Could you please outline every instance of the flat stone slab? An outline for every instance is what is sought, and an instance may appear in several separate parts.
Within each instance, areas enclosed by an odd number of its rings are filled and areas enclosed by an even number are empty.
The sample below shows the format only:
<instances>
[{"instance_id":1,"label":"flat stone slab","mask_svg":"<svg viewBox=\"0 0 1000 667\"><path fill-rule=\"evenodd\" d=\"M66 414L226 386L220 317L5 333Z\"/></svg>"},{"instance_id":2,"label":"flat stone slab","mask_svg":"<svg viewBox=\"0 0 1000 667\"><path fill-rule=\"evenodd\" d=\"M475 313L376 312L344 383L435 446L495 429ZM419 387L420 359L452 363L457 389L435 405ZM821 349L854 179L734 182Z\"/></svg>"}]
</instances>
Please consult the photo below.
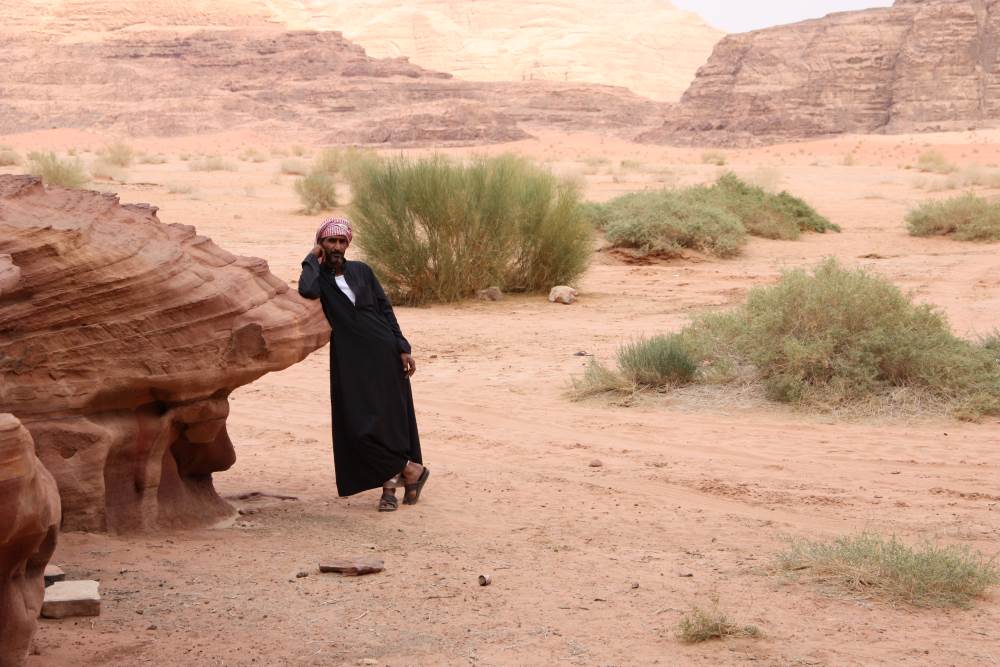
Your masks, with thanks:
<instances>
[{"instance_id":1,"label":"flat stone slab","mask_svg":"<svg viewBox=\"0 0 1000 667\"><path fill-rule=\"evenodd\" d=\"M380 572L384 570L384 564L382 560L368 557L335 559L320 563L319 568L322 573L338 573L350 576L355 576Z\"/></svg>"},{"instance_id":2,"label":"flat stone slab","mask_svg":"<svg viewBox=\"0 0 1000 667\"><path fill-rule=\"evenodd\" d=\"M49 564L45 566L44 575L44 580L46 588L54 583L65 580L65 573L61 568L55 565Z\"/></svg>"},{"instance_id":3,"label":"flat stone slab","mask_svg":"<svg viewBox=\"0 0 1000 667\"><path fill-rule=\"evenodd\" d=\"M99 582L92 580L80 580L78 581L59 581L46 588L40 616L46 618L57 619L78 616L100 616L100 607Z\"/></svg>"}]
</instances>

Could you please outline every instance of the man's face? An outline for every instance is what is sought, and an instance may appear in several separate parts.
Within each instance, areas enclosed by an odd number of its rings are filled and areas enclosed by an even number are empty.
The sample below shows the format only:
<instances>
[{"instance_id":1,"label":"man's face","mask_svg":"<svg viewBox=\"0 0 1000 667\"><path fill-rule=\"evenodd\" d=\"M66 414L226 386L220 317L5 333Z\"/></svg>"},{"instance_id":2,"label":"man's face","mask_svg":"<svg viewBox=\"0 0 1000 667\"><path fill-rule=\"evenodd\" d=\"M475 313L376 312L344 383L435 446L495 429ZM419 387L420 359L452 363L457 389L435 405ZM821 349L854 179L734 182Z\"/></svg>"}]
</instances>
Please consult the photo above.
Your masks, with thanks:
<instances>
[{"instance_id":1,"label":"man's face","mask_svg":"<svg viewBox=\"0 0 1000 667\"><path fill-rule=\"evenodd\" d=\"M349 244L346 236L340 235L325 237L321 240L320 244L324 252L324 257L329 261L337 262L343 259L344 255Z\"/></svg>"}]
</instances>

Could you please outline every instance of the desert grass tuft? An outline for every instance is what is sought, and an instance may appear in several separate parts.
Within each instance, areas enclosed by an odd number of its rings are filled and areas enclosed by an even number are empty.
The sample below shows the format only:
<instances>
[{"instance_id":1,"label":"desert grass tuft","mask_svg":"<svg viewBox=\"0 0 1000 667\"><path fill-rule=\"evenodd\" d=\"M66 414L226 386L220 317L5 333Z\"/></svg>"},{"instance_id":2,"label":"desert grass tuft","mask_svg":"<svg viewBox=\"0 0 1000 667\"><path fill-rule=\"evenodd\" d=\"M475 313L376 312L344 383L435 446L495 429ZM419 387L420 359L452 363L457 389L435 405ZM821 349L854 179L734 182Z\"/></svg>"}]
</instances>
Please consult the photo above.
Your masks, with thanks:
<instances>
[{"instance_id":1,"label":"desert grass tuft","mask_svg":"<svg viewBox=\"0 0 1000 667\"><path fill-rule=\"evenodd\" d=\"M757 638L762 636L761 630L753 625L742 625L734 621L725 613L719 610L717 604L707 609L696 606L681 618L676 629L676 636L682 642L690 644L703 642L715 639L740 638L746 637Z\"/></svg>"},{"instance_id":2,"label":"desert grass tuft","mask_svg":"<svg viewBox=\"0 0 1000 667\"><path fill-rule=\"evenodd\" d=\"M718 166L723 166L727 164L727 158L725 154L719 151L707 151L702 154L701 159L702 163Z\"/></svg>"},{"instance_id":3,"label":"desert grass tuft","mask_svg":"<svg viewBox=\"0 0 1000 667\"><path fill-rule=\"evenodd\" d=\"M83 164L79 158L61 160L53 152L32 152L27 155L29 160L28 169L30 174L41 177L43 182L47 185L59 186L71 188L80 188L90 180Z\"/></svg>"},{"instance_id":4,"label":"desert grass tuft","mask_svg":"<svg viewBox=\"0 0 1000 667\"><path fill-rule=\"evenodd\" d=\"M13 166L20 165L22 161L21 157L15 150L7 148L0 148L0 166Z\"/></svg>"},{"instance_id":5,"label":"desert grass tuft","mask_svg":"<svg viewBox=\"0 0 1000 667\"><path fill-rule=\"evenodd\" d=\"M887 537L871 531L827 541L795 540L778 558L779 568L824 585L828 585L864 597L922 607L966 607L1000 582L1000 574L995 561L965 547L925 543L918 547L909 546L893 536Z\"/></svg>"},{"instance_id":6,"label":"desert grass tuft","mask_svg":"<svg viewBox=\"0 0 1000 667\"><path fill-rule=\"evenodd\" d=\"M331 210L337 206L337 195L335 182L329 174L319 171L312 171L305 176L295 181L294 186L295 191L303 205L303 213L311 215L323 211Z\"/></svg>"},{"instance_id":7,"label":"desert grass tuft","mask_svg":"<svg viewBox=\"0 0 1000 667\"><path fill-rule=\"evenodd\" d=\"M310 170L308 163L300 159L289 159L283 160L280 165L280 174L303 176L309 174Z\"/></svg>"},{"instance_id":8,"label":"desert grass tuft","mask_svg":"<svg viewBox=\"0 0 1000 667\"><path fill-rule=\"evenodd\" d=\"M643 339L623 345L618 352L618 369L625 379L636 386L648 388L660 388L686 384L692 381L697 370L697 365L681 337L661 335Z\"/></svg>"},{"instance_id":9,"label":"desert grass tuft","mask_svg":"<svg viewBox=\"0 0 1000 667\"><path fill-rule=\"evenodd\" d=\"M359 229L359 244L393 298L403 303L449 302L472 296L478 289L495 284L506 292L549 290L553 285L569 283L583 273L591 254L591 230L581 212L577 188L519 157L476 158L462 164L441 156L418 159L366 160L350 178L353 194L352 215Z\"/></svg>"},{"instance_id":10,"label":"desert grass tuft","mask_svg":"<svg viewBox=\"0 0 1000 667\"><path fill-rule=\"evenodd\" d=\"M923 152L918 156L917 167L920 171L938 174L950 174L958 171L958 167L948 162L944 155L938 150L931 149Z\"/></svg>"},{"instance_id":11,"label":"desert grass tuft","mask_svg":"<svg viewBox=\"0 0 1000 667\"><path fill-rule=\"evenodd\" d=\"M216 171L237 171L238 167L233 163L218 156L209 156L202 159L193 161L188 164L191 171L203 171L207 172Z\"/></svg>"},{"instance_id":12,"label":"desert grass tuft","mask_svg":"<svg viewBox=\"0 0 1000 667\"><path fill-rule=\"evenodd\" d=\"M944 200L925 202L907 214L906 221L909 232L914 236L949 236L957 240L970 241L1000 241L1000 203L988 201L971 193L967 193L960 196Z\"/></svg>"},{"instance_id":13,"label":"desert grass tuft","mask_svg":"<svg viewBox=\"0 0 1000 667\"><path fill-rule=\"evenodd\" d=\"M98 180L124 182L127 177L127 170L120 166L107 160L103 157L94 161L90 167L90 173L93 179Z\"/></svg>"},{"instance_id":14,"label":"desert grass tuft","mask_svg":"<svg viewBox=\"0 0 1000 667\"><path fill-rule=\"evenodd\" d=\"M100 153L101 158L106 164L122 168L126 168L130 166L135 158L135 152L133 148L120 140L105 146Z\"/></svg>"}]
</instances>

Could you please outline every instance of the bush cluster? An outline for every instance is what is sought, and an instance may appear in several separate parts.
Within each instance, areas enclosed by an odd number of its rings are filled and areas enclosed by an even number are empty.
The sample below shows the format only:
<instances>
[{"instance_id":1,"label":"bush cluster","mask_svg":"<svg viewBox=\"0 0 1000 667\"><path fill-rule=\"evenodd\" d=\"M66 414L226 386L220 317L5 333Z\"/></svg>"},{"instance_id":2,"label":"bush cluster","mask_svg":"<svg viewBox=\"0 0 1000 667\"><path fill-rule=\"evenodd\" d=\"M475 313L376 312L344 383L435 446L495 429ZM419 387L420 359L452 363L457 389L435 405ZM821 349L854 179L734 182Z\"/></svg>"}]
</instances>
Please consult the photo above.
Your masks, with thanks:
<instances>
[{"instance_id":1,"label":"bush cluster","mask_svg":"<svg viewBox=\"0 0 1000 667\"><path fill-rule=\"evenodd\" d=\"M29 152L28 157L28 173L40 177L45 184L73 188L80 188L90 180L82 161L78 158L62 160L52 152Z\"/></svg>"},{"instance_id":2,"label":"bush cluster","mask_svg":"<svg viewBox=\"0 0 1000 667\"><path fill-rule=\"evenodd\" d=\"M910 234L916 236L943 235L966 241L1000 241L1000 203L988 201L971 193L943 200L926 202L907 214L906 221Z\"/></svg>"},{"instance_id":3,"label":"bush cluster","mask_svg":"<svg viewBox=\"0 0 1000 667\"><path fill-rule=\"evenodd\" d=\"M591 254L591 229L582 213L577 188L518 157L477 158L464 166L441 156L413 160L402 157L386 161L362 160L350 178L353 192L352 216L358 228L357 242L393 297L403 303L450 302L473 295L476 290L495 285L506 291L546 290L557 284L571 282L585 270Z\"/></svg>"},{"instance_id":4,"label":"bush cluster","mask_svg":"<svg viewBox=\"0 0 1000 667\"><path fill-rule=\"evenodd\" d=\"M1000 364L988 341L976 344L953 336L943 315L928 305L917 305L890 282L861 270L847 270L830 258L810 273L799 269L785 273L777 285L752 289L745 304L729 311L703 315L669 340L694 366L693 381L719 383L754 381L762 383L767 396L775 401L829 408L857 404L904 389L934 405L951 407L958 417L975 418L984 414L1000 414ZM603 377L594 370L576 383L578 396L616 388L612 372ZM642 362L645 374L658 374L658 357L647 355ZM619 386L629 377L621 367ZM622 354L634 346L625 345Z\"/></svg>"},{"instance_id":5,"label":"bush cluster","mask_svg":"<svg viewBox=\"0 0 1000 667\"><path fill-rule=\"evenodd\" d=\"M608 241L613 247L631 249L637 256L678 257L686 248L723 257L730 257L740 253L748 234L775 239L795 239L804 231L824 232L840 230L802 200L784 192L776 194L742 180L729 171L710 186L696 186L679 190L668 189L627 194L604 204L589 203L583 206L583 215L597 227L605 231Z\"/></svg>"}]
</instances>

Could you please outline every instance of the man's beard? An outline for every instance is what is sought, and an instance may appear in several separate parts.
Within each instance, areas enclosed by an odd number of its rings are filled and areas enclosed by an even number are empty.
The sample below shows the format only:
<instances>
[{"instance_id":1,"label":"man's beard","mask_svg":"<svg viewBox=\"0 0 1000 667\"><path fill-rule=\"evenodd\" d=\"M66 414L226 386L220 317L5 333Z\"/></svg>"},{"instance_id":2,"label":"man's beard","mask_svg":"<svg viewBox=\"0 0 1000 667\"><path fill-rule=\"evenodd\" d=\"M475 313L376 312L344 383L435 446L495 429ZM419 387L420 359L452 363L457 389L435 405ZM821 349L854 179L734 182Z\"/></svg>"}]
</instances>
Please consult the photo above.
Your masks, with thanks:
<instances>
[{"instance_id":1,"label":"man's beard","mask_svg":"<svg viewBox=\"0 0 1000 667\"><path fill-rule=\"evenodd\" d=\"M324 253L324 265L332 269L343 263L344 256L340 253Z\"/></svg>"}]
</instances>

